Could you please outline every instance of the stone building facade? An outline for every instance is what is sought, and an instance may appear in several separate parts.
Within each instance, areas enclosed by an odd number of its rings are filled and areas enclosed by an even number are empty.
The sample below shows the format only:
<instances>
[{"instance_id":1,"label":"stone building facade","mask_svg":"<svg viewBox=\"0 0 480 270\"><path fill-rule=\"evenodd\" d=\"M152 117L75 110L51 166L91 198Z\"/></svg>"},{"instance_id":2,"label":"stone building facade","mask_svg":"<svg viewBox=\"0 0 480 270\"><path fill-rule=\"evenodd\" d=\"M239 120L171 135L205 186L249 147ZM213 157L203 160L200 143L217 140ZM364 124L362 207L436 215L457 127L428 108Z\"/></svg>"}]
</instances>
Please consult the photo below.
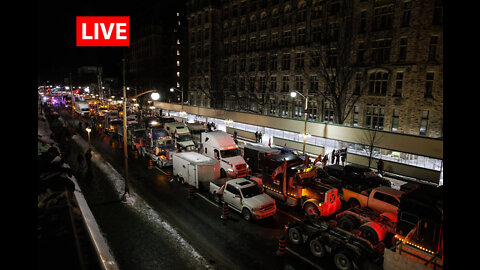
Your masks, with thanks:
<instances>
[{"instance_id":1,"label":"stone building facade","mask_svg":"<svg viewBox=\"0 0 480 270\"><path fill-rule=\"evenodd\" d=\"M304 98L291 98L290 92L295 91L309 96L307 113L309 121L334 123L437 138L443 137L443 11L442 0L354 0L350 1L330 0L260 0L254 1L236 0L226 1L204 0L189 0L187 4L187 48L189 68L188 81L188 97L189 105L259 113L273 116L302 119L304 115ZM342 90L343 99L332 99L335 87ZM335 118L338 108L342 108L343 117L341 123Z\"/></svg>"}]
</instances>

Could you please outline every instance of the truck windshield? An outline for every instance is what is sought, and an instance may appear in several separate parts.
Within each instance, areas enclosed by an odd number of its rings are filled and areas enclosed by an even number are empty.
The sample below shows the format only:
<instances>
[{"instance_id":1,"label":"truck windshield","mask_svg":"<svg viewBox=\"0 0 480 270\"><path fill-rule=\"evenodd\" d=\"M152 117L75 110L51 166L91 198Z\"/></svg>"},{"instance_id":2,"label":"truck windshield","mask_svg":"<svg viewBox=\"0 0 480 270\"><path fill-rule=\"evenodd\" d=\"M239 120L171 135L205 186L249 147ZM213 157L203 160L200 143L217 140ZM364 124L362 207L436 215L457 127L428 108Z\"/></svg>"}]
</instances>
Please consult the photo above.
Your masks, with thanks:
<instances>
[{"instance_id":1,"label":"truck windshield","mask_svg":"<svg viewBox=\"0 0 480 270\"><path fill-rule=\"evenodd\" d=\"M226 150L221 150L221 157L223 158L227 158L231 157L238 156L240 155L240 151L237 147L236 149Z\"/></svg>"},{"instance_id":2,"label":"truck windshield","mask_svg":"<svg viewBox=\"0 0 480 270\"><path fill-rule=\"evenodd\" d=\"M160 147L172 145L172 140L163 140L159 139L159 141L158 139L156 143L158 144L155 146Z\"/></svg>"},{"instance_id":3,"label":"truck windshield","mask_svg":"<svg viewBox=\"0 0 480 270\"><path fill-rule=\"evenodd\" d=\"M242 193L244 198L248 198L261 194L260 190L258 186L249 186L251 187L242 188L241 191Z\"/></svg>"},{"instance_id":4,"label":"truck windshield","mask_svg":"<svg viewBox=\"0 0 480 270\"><path fill-rule=\"evenodd\" d=\"M192 137L189 135L182 135L177 138L177 142L179 142L192 141Z\"/></svg>"}]
</instances>

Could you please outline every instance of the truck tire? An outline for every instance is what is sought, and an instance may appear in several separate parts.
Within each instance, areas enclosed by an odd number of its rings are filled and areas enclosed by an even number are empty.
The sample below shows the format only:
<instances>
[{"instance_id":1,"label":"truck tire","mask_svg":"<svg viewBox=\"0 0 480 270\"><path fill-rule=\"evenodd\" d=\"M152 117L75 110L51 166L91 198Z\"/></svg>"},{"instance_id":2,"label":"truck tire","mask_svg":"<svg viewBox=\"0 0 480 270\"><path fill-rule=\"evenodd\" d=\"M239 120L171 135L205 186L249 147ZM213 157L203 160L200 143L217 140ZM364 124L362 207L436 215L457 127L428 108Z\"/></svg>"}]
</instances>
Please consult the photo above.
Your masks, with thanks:
<instances>
[{"instance_id":1,"label":"truck tire","mask_svg":"<svg viewBox=\"0 0 480 270\"><path fill-rule=\"evenodd\" d=\"M359 230L361 231L361 237L365 238L367 240L373 245L374 245L378 242L378 238L379 238L377 233L374 229L369 226L360 226Z\"/></svg>"},{"instance_id":2,"label":"truck tire","mask_svg":"<svg viewBox=\"0 0 480 270\"><path fill-rule=\"evenodd\" d=\"M338 222L338 227L349 232L358 227L355 217L353 217L349 215L344 215L343 218L342 216Z\"/></svg>"},{"instance_id":3,"label":"truck tire","mask_svg":"<svg viewBox=\"0 0 480 270\"><path fill-rule=\"evenodd\" d=\"M354 199L350 199L348 202L348 203L347 207L350 208L360 207L360 202L359 204L358 200Z\"/></svg>"},{"instance_id":4,"label":"truck tire","mask_svg":"<svg viewBox=\"0 0 480 270\"><path fill-rule=\"evenodd\" d=\"M298 245L302 244L302 235L299 229L295 227L290 227L287 232L290 242L296 245Z\"/></svg>"},{"instance_id":5,"label":"truck tire","mask_svg":"<svg viewBox=\"0 0 480 270\"><path fill-rule=\"evenodd\" d=\"M325 246L324 245L320 239L320 237L316 237L310 241L310 250L312 254L316 257L321 258L325 256L326 252Z\"/></svg>"},{"instance_id":6,"label":"truck tire","mask_svg":"<svg viewBox=\"0 0 480 270\"><path fill-rule=\"evenodd\" d=\"M318 217L320 214L320 213L317 206L313 203L309 202L310 203L306 203L304 207L304 213L309 216L314 216Z\"/></svg>"},{"instance_id":7,"label":"truck tire","mask_svg":"<svg viewBox=\"0 0 480 270\"><path fill-rule=\"evenodd\" d=\"M252 219L252 215L250 211L251 210L246 209L248 208L243 208L242 213L243 218L247 221L253 220Z\"/></svg>"},{"instance_id":8,"label":"truck tire","mask_svg":"<svg viewBox=\"0 0 480 270\"><path fill-rule=\"evenodd\" d=\"M337 269L342 270L349 270L353 269L353 264L352 260L348 254L349 253L347 253L343 251L340 251L335 254L333 259L334 261L334 263Z\"/></svg>"}]
</instances>

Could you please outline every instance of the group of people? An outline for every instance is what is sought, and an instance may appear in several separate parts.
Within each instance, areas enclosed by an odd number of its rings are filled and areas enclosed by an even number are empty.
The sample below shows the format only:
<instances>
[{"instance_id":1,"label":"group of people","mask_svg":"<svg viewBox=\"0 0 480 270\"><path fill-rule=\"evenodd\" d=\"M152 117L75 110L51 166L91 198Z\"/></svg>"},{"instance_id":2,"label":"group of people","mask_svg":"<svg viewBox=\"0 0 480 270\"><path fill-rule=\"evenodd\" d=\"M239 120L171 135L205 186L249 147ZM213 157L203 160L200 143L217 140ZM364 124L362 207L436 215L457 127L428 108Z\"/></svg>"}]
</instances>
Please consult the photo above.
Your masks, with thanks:
<instances>
[{"instance_id":1,"label":"group of people","mask_svg":"<svg viewBox=\"0 0 480 270\"><path fill-rule=\"evenodd\" d=\"M263 134L260 132L256 131L255 134L255 142L260 142L260 143L262 142L262 138Z\"/></svg>"},{"instance_id":2,"label":"group of people","mask_svg":"<svg viewBox=\"0 0 480 270\"><path fill-rule=\"evenodd\" d=\"M214 122L207 122L207 129L208 131L212 131L216 130L216 126Z\"/></svg>"}]
</instances>

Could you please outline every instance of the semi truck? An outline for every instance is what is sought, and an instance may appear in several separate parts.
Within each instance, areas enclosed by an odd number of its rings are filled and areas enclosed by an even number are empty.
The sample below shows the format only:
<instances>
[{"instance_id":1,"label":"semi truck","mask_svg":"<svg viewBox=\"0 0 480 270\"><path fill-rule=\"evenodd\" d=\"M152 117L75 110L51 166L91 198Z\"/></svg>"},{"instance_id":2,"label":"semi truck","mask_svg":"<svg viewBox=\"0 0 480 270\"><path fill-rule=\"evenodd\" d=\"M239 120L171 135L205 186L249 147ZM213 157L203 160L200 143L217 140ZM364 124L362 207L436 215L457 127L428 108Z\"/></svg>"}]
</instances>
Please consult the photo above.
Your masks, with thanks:
<instances>
[{"instance_id":1,"label":"semi truck","mask_svg":"<svg viewBox=\"0 0 480 270\"><path fill-rule=\"evenodd\" d=\"M173 177L179 181L179 182L188 184L195 187L197 189L201 189L208 190L210 181L220 178L220 165L218 160L208 157L196 152L181 152L183 153L178 153L173 156Z\"/></svg>"},{"instance_id":2,"label":"semi truck","mask_svg":"<svg viewBox=\"0 0 480 270\"><path fill-rule=\"evenodd\" d=\"M260 172L263 168L263 162L265 158L269 156L280 155L281 151L278 149L267 147L263 145L246 143L243 149L244 158L249 166L249 169L254 173Z\"/></svg>"},{"instance_id":3,"label":"semi truck","mask_svg":"<svg viewBox=\"0 0 480 270\"><path fill-rule=\"evenodd\" d=\"M177 151L177 150L172 139L166 131L162 128L158 126L152 126L146 130L142 139L146 143L141 143L138 148L139 154L145 157L149 158L156 164L160 167L164 167L173 165L173 156Z\"/></svg>"},{"instance_id":4,"label":"semi truck","mask_svg":"<svg viewBox=\"0 0 480 270\"><path fill-rule=\"evenodd\" d=\"M222 178L226 177L235 178L246 177L249 173L248 166L241 154L239 147L235 143L232 138L228 133L221 131L213 131L211 132L205 132L201 134L202 149L199 151L204 155L220 160L221 169L220 170Z\"/></svg>"},{"instance_id":5,"label":"semi truck","mask_svg":"<svg viewBox=\"0 0 480 270\"><path fill-rule=\"evenodd\" d=\"M261 190L257 182L248 178L235 178L237 179L220 178L210 182L210 187L209 192L213 197L214 201L218 203L222 202L227 203L229 207L238 212L241 213L243 218L248 221L255 219L263 219L274 215L276 211L276 207L275 200Z\"/></svg>"},{"instance_id":6,"label":"semi truck","mask_svg":"<svg viewBox=\"0 0 480 270\"><path fill-rule=\"evenodd\" d=\"M432 186L422 185L401 197L398 211L396 227L395 242L391 248L385 248L383 267L386 270L401 269L443 269L443 186L436 187Z\"/></svg>"},{"instance_id":7,"label":"semi truck","mask_svg":"<svg viewBox=\"0 0 480 270\"><path fill-rule=\"evenodd\" d=\"M166 130L167 131L169 135L173 138L177 147L180 151L194 151L197 149L196 148L189 130L184 123L180 122L168 122L164 124L165 131Z\"/></svg>"},{"instance_id":8,"label":"semi truck","mask_svg":"<svg viewBox=\"0 0 480 270\"><path fill-rule=\"evenodd\" d=\"M325 219L311 216L305 216L303 220L290 222L285 227L286 238L294 250L309 250L315 261L324 258L329 254L333 257L333 261L336 268L340 270L361 269L367 269L369 263L380 265L384 249L384 245L380 242L374 245L365 239L352 232L336 227L334 222L326 222Z\"/></svg>"},{"instance_id":9,"label":"semi truck","mask_svg":"<svg viewBox=\"0 0 480 270\"><path fill-rule=\"evenodd\" d=\"M338 189L329 185L316 181L317 175L317 170L313 167L305 166L305 161L298 156L292 153L268 156L263 160L261 173L256 175L261 175L263 185L269 195L285 203L286 205L294 207L300 207L305 214L310 215L323 216L327 217L332 215L340 209L341 205ZM244 156L248 159L250 156Z\"/></svg>"}]
</instances>

